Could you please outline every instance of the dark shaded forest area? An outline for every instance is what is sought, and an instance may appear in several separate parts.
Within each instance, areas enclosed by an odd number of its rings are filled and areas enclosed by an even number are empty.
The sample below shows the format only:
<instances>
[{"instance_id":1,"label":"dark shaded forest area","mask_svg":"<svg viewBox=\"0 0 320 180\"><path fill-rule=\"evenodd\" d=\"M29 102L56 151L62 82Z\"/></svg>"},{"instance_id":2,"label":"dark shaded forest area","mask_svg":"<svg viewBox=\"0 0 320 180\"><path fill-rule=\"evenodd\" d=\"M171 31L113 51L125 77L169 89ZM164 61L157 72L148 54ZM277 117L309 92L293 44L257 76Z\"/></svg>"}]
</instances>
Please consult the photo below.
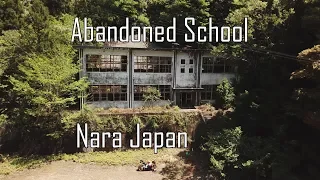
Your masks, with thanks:
<instances>
[{"instance_id":1,"label":"dark shaded forest area","mask_svg":"<svg viewBox=\"0 0 320 180\"><path fill-rule=\"evenodd\" d=\"M78 79L79 64L76 59L76 51L70 41L74 17L89 18L93 26L124 26L126 16L137 26L172 26L172 17L177 17L177 40L181 47L188 46L199 48L212 48L212 53L224 57L237 64L237 72L240 80L233 83L223 82L218 89L222 109L233 108L232 113L216 116L216 121L208 123L198 150L208 154L211 172L221 179L263 179L314 180L320 177L320 53L320 0L202 0L196 1L188 0L44 0L5 0L0 2L0 124L1 130L6 129L2 134L1 140L12 139L1 146L1 151L18 152L22 154L41 153L55 153L63 151L64 141L75 130L70 125L73 121L93 117L87 114L70 112L77 102L81 91L85 91L88 85L85 79ZM248 43L184 43L185 26L184 17L195 17L198 25L207 26L208 18L212 17L216 25L221 26L225 25L230 26L241 24L244 17L249 17ZM168 42L161 45L171 47Z\"/></svg>"}]
</instances>

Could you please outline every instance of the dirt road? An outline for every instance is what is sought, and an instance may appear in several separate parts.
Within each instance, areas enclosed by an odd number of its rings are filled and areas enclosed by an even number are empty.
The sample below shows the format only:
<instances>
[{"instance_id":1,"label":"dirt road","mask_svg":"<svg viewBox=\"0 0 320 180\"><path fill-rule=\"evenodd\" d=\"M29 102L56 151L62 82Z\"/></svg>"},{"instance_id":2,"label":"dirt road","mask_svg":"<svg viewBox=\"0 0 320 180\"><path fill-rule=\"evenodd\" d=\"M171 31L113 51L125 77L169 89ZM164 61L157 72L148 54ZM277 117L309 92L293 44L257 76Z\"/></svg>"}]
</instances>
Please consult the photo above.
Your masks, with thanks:
<instances>
[{"instance_id":1,"label":"dirt road","mask_svg":"<svg viewBox=\"0 0 320 180\"><path fill-rule=\"evenodd\" d=\"M84 164L72 162L61 161L57 161L39 168L20 171L10 175L6 176L0 176L0 180L142 180L147 179L158 180L162 180L163 176L157 172L140 172L136 171L136 167L132 166L105 166L94 164ZM158 165L160 169L164 167L164 165Z\"/></svg>"}]
</instances>

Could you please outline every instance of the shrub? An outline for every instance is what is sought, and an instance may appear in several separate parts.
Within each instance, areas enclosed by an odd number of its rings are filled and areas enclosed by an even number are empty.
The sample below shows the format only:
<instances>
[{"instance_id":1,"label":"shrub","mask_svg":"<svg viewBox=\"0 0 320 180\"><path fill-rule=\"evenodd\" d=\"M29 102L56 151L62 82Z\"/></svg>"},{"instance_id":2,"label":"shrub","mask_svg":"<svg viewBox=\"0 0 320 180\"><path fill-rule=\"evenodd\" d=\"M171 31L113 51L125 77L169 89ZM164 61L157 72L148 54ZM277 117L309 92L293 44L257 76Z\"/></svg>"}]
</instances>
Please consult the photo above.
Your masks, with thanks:
<instances>
[{"instance_id":1,"label":"shrub","mask_svg":"<svg viewBox=\"0 0 320 180\"><path fill-rule=\"evenodd\" d=\"M226 164L227 165L236 162L238 159L239 153L238 155L237 149L239 145L242 133L241 128L239 127L234 127L236 128L224 129L220 132L214 133L212 134L210 133L203 149L208 151L210 155L210 161L212 170L213 170L221 176L225 176L225 172L224 172Z\"/></svg>"},{"instance_id":2,"label":"shrub","mask_svg":"<svg viewBox=\"0 0 320 180\"><path fill-rule=\"evenodd\" d=\"M143 94L143 100L147 103L151 105L154 102L160 100L161 96L161 95L160 91L157 88L153 87L148 87L146 91Z\"/></svg>"},{"instance_id":3,"label":"shrub","mask_svg":"<svg viewBox=\"0 0 320 180\"><path fill-rule=\"evenodd\" d=\"M216 92L217 94L217 106L220 107L228 109L228 108L232 107L235 99L235 96L234 89L231 84L227 79L224 79L217 88Z\"/></svg>"}]
</instances>

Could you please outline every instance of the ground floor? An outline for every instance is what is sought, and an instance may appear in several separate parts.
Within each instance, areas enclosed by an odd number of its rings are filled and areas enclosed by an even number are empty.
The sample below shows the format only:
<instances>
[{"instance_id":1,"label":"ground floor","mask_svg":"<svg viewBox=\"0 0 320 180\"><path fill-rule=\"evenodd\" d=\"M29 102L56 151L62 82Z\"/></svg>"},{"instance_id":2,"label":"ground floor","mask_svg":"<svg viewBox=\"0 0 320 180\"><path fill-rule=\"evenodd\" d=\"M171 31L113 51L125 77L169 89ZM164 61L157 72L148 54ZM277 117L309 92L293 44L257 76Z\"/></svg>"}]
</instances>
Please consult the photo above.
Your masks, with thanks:
<instances>
[{"instance_id":1,"label":"ground floor","mask_svg":"<svg viewBox=\"0 0 320 180\"><path fill-rule=\"evenodd\" d=\"M125 85L91 85L89 91L89 96L85 99L85 103L92 105L96 107L107 108L113 107L124 108L135 108L147 105L147 102L144 101L143 96L148 87L154 87L158 89L161 95L160 100L152 104L155 105L168 105L170 104L179 106L181 108L194 108L194 107L202 104L209 103L214 104L216 97L216 91L217 85L204 85L199 88L173 88L169 85L135 85L133 91L128 90L129 88Z\"/></svg>"}]
</instances>

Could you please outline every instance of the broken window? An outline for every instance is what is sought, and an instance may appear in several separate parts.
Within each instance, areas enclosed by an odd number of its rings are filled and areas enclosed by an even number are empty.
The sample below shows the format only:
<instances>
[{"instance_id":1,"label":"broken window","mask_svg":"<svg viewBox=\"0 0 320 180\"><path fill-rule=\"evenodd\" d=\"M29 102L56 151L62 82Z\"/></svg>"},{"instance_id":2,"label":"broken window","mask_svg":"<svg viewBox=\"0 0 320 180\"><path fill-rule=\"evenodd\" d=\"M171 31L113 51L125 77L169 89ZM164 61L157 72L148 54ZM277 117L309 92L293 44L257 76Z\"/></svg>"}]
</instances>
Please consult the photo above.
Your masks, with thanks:
<instances>
[{"instance_id":1,"label":"broken window","mask_svg":"<svg viewBox=\"0 0 320 180\"><path fill-rule=\"evenodd\" d=\"M127 86L125 85L91 85L89 89L90 92L89 93L88 101L126 101L127 99Z\"/></svg>"},{"instance_id":2,"label":"broken window","mask_svg":"<svg viewBox=\"0 0 320 180\"><path fill-rule=\"evenodd\" d=\"M170 100L171 98L171 86L169 85L135 85L134 88L134 101L143 101L143 93L150 87L154 87L158 89L161 95L160 99L163 100Z\"/></svg>"},{"instance_id":3,"label":"broken window","mask_svg":"<svg viewBox=\"0 0 320 180\"><path fill-rule=\"evenodd\" d=\"M168 57L150 56L135 56L134 59L134 72L141 72L160 73L171 73L171 65L172 57Z\"/></svg>"},{"instance_id":4,"label":"broken window","mask_svg":"<svg viewBox=\"0 0 320 180\"><path fill-rule=\"evenodd\" d=\"M203 87L204 89L201 93L201 100L214 100L216 97L216 90L218 85L202 85L202 89Z\"/></svg>"},{"instance_id":5,"label":"broken window","mask_svg":"<svg viewBox=\"0 0 320 180\"><path fill-rule=\"evenodd\" d=\"M86 66L87 72L115 72L119 71L123 72L127 71L127 56L115 55L94 55L90 54L92 55L86 55Z\"/></svg>"},{"instance_id":6,"label":"broken window","mask_svg":"<svg viewBox=\"0 0 320 180\"><path fill-rule=\"evenodd\" d=\"M214 66L213 73L224 73L224 70L225 60L220 58L216 58L216 60L214 62Z\"/></svg>"},{"instance_id":7,"label":"broken window","mask_svg":"<svg viewBox=\"0 0 320 180\"><path fill-rule=\"evenodd\" d=\"M203 62L202 69L203 67L202 72L205 73L213 73L214 59L214 57L203 57Z\"/></svg>"},{"instance_id":8,"label":"broken window","mask_svg":"<svg viewBox=\"0 0 320 180\"><path fill-rule=\"evenodd\" d=\"M231 73L233 70L231 63L225 59L221 58L208 57L203 57L203 61L202 70L203 73Z\"/></svg>"}]
</instances>

